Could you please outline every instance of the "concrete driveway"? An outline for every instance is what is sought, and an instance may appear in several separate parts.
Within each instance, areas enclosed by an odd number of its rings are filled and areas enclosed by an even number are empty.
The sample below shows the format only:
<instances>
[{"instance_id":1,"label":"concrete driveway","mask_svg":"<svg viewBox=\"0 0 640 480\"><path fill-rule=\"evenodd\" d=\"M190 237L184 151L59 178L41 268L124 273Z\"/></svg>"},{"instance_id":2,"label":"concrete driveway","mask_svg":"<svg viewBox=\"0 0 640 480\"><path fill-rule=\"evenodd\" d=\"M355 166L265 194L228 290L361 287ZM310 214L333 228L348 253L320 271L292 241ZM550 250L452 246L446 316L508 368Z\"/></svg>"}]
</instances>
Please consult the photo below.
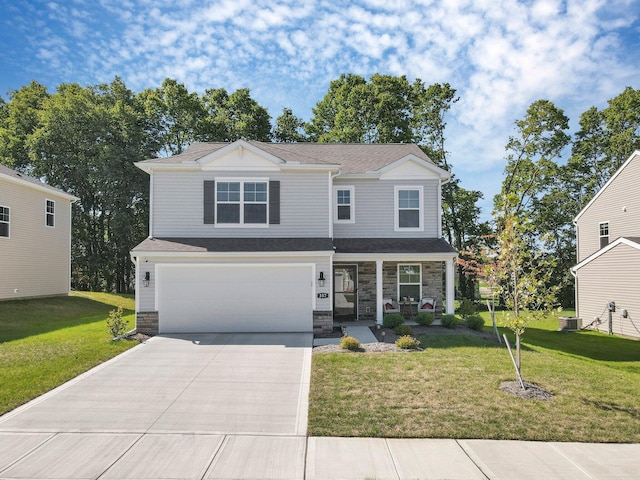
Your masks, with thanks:
<instances>
[{"instance_id":1,"label":"concrete driveway","mask_svg":"<svg viewBox=\"0 0 640 480\"><path fill-rule=\"evenodd\" d=\"M271 467L290 478L297 478L304 471L312 334L215 334L158 336L0 418L0 478L251 478L254 473L264 475Z\"/></svg>"}]
</instances>

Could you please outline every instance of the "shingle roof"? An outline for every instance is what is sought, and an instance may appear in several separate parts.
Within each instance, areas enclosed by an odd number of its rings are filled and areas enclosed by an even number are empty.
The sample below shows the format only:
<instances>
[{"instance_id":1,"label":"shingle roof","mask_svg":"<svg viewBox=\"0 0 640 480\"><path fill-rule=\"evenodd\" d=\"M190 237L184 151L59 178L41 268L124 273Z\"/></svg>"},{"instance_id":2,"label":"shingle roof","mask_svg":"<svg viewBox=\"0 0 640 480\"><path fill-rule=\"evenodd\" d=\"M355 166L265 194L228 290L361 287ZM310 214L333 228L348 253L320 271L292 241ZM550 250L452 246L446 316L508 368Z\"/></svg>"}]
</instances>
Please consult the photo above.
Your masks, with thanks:
<instances>
[{"instance_id":1,"label":"shingle roof","mask_svg":"<svg viewBox=\"0 0 640 480\"><path fill-rule=\"evenodd\" d=\"M207 252L282 252L305 251L333 251L333 246L331 238L261 238L147 238L131 251L188 253Z\"/></svg>"},{"instance_id":2,"label":"shingle roof","mask_svg":"<svg viewBox=\"0 0 640 480\"><path fill-rule=\"evenodd\" d=\"M337 238L333 240L336 253L364 254L373 253L456 253L456 250L452 247L442 238Z\"/></svg>"},{"instance_id":3,"label":"shingle roof","mask_svg":"<svg viewBox=\"0 0 640 480\"><path fill-rule=\"evenodd\" d=\"M323 144L303 142L299 143L277 143L250 141L248 143L286 162L296 162L302 164L315 164L340 165L344 174L356 174L376 171L409 155L413 155L428 163L435 164L416 144L351 144L335 143ZM194 162L231 144L228 143L207 142L192 143L183 153L169 157L146 160L139 163L179 164L183 162Z\"/></svg>"},{"instance_id":4,"label":"shingle roof","mask_svg":"<svg viewBox=\"0 0 640 480\"><path fill-rule=\"evenodd\" d=\"M28 184L30 184L38 188L50 190L50 191L69 198L77 198L65 192L64 191L44 183L37 179L21 173L3 165L0 165L0 175L5 175L12 178Z\"/></svg>"},{"instance_id":5,"label":"shingle roof","mask_svg":"<svg viewBox=\"0 0 640 480\"><path fill-rule=\"evenodd\" d=\"M353 254L370 253L446 253L457 253L446 241L440 238L338 238L334 239L328 238L189 238L168 238L147 238L131 251L135 252L191 253L218 252L290 252L315 251L331 251L335 249L335 253L349 253Z\"/></svg>"}]
</instances>

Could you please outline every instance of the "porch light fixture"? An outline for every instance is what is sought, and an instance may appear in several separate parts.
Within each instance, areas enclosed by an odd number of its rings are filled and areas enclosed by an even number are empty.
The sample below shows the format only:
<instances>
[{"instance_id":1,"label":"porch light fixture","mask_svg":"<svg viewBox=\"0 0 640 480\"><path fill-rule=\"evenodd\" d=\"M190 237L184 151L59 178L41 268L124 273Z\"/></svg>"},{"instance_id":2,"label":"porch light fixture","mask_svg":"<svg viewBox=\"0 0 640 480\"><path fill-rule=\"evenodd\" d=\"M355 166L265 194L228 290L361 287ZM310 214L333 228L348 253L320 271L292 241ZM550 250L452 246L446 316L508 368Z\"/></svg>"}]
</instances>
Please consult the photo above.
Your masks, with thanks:
<instances>
[{"instance_id":1,"label":"porch light fixture","mask_svg":"<svg viewBox=\"0 0 640 480\"><path fill-rule=\"evenodd\" d=\"M318 285L319 287L323 287L325 286L325 282L324 273L321 271L319 275L318 281Z\"/></svg>"},{"instance_id":2,"label":"porch light fixture","mask_svg":"<svg viewBox=\"0 0 640 480\"><path fill-rule=\"evenodd\" d=\"M144 287L149 287L150 281L150 272L146 271L148 272L145 272L145 277L144 275L143 283Z\"/></svg>"}]
</instances>

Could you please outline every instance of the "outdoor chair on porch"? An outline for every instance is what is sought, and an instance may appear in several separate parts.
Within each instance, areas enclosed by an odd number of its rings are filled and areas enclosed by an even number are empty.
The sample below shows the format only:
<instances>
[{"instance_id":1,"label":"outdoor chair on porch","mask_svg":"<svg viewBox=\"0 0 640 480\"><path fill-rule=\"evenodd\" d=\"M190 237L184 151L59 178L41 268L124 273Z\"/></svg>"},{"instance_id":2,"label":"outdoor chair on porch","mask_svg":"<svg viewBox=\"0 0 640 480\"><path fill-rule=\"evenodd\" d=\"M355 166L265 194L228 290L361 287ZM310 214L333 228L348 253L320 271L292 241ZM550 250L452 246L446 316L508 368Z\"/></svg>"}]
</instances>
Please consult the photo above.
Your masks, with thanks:
<instances>
[{"instance_id":1,"label":"outdoor chair on porch","mask_svg":"<svg viewBox=\"0 0 640 480\"><path fill-rule=\"evenodd\" d=\"M417 309L418 313L426 312L429 313L435 313L436 309L436 300L432 298L428 297L423 297L418 304Z\"/></svg>"},{"instance_id":2,"label":"outdoor chair on porch","mask_svg":"<svg viewBox=\"0 0 640 480\"><path fill-rule=\"evenodd\" d=\"M384 299L383 300L383 311L385 314L390 313L400 313L400 306L397 302L390 298L386 298Z\"/></svg>"}]
</instances>

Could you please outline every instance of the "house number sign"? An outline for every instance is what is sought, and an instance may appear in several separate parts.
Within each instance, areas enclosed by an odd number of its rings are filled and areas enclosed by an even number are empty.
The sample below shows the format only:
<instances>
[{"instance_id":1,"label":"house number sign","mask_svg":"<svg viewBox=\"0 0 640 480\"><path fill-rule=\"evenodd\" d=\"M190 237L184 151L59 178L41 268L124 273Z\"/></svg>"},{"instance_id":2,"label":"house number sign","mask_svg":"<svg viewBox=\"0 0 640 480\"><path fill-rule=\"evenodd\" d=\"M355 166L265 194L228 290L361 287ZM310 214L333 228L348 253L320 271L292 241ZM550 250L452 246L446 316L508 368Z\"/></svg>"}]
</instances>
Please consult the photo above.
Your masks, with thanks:
<instances>
[{"instance_id":1,"label":"house number sign","mask_svg":"<svg viewBox=\"0 0 640 480\"><path fill-rule=\"evenodd\" d=\"M329 297L329 294L327 293L317 293L317 298L321 299L325 299Z\"/></svg>"}]
</instances>

